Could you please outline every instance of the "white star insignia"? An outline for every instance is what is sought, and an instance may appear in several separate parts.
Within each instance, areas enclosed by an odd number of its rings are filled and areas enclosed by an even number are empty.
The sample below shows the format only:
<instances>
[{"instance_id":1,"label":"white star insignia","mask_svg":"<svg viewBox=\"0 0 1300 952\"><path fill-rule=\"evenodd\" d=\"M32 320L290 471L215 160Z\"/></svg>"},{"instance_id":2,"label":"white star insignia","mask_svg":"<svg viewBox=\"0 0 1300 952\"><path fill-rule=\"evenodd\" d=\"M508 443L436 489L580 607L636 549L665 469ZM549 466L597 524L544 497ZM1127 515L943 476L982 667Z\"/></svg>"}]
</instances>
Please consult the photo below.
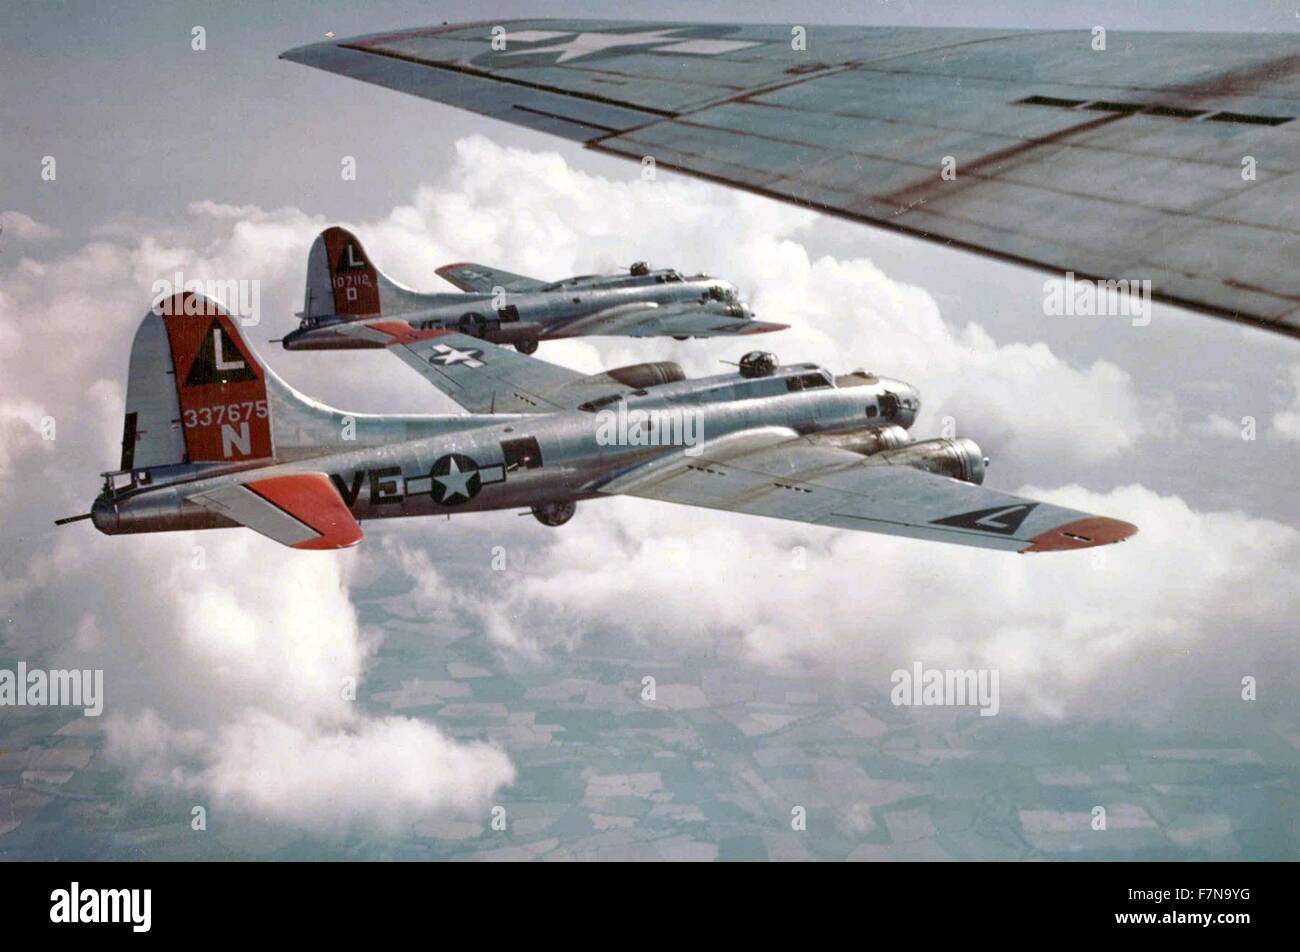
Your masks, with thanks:
<instances>
[{"instance_id":1,"label":"white star insignia","mask_svg":"<svg viewBox=\"0 0 1300 952\"><path fill-rule=\"evenodd\" d=\"M633 33L578 33L569 40L551 45L508 52L504 55L524 55L538 53L559 51L560 55L555 62L562 63L574 58L616 47L625 46L646 45L663 42L672 38L681 28L672 28Z\"/></svg>"},{"instance_id":2,"label":"white star insignia","mask_svg":"<svg viewBox=\"0 0 1300 952\"><path fill-rule=\"evenodd\" d=\"M469 368L474 369L484 366L483 362L476 359L481 351L463 351L444 345L436 345L434 349L437 353L429 359L444 366L462 363Z\"/></svg>"},{"instance_id":3,"label":"white star insignia","mask_svg":"<svg viewBox=\"0 0 1300 952\"><path fill-rule=\"evenodd\" d=\"M443 503L449 502L454 496L461 496L468 500L471 496L468 484L470 479L477 473L477 469L460 470L454 457L449 460L449 470L447 474L432 477L438 483L444 487Z\"/></svg>"}]
</instances>

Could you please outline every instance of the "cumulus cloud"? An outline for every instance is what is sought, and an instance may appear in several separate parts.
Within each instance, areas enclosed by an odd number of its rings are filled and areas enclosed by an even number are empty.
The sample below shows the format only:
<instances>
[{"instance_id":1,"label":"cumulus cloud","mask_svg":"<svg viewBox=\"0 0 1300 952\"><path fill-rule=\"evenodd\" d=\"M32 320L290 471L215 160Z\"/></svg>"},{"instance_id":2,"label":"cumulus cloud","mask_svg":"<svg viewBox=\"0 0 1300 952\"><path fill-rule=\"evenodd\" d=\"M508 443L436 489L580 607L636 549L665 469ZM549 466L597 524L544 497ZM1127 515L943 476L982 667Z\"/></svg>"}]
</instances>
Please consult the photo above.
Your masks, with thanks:
<instances>
[{"instance_id":1,"label":"cumulus cloud","mask_svg":"<svg viewBox=\"0 0 1300 952\"><path fill-rule=\"evenodd\" d=\"M1220 414L1215 413L1208 416L1193 428L1196 432L1210 436L1240 440L1246 425L1246 421L1234 421Z\"/></svg>"},{"instance_id":2,"label":"cumulus cloud","mask_svg":"<svg viewBox=\"0 0 1300 952\"><path fill-rule=\"evenodd\" d=\"M769 257L756 263L760 273L781 276L755 295L756 308L795 321L799 355L811 354L831 367L842 364L846 355L871 363L870 369L918 383L925 399L918 429L936 433L946 423L959 434L976 436L1012 455L1049 458L1091 464L1130 450L1144 433L1142 402L1130 376L1113 363L1098 360L1085 367L1074 367L1041 343L998 344L978 324L956 329L945 323L933 298L925 290L895 282L867 260L809 259L801 247L786 241L766 250Z\"/></svg>"},{"instance_id":3,"label":"cumulus cloud","mask_svg":"<svg viewBox=\"0 0 1300 952\"><path fill-rule=\"evenodd\" d=\"M0 211L0 227L5 235L22 242L34 243L49 240L59 236L59 230L50 226L43 224L23 213L15 211Z\"/></svg>"},{"instance_id":4,"label":"cumulus cloud","mask_svg":"<svg viewBox=\"0 0 1300 952\"><path fill-rule=\"evenodd\" d=\"M493 794L514 779L508 754L492 746L454 741L431 723L406 717L373 717L362 712L354 700L375 645L361 630L349 598L344 562L355 554L316 556L292 552L251 533L228 531L119 539L65 536L32 570L18 603L31 637L28 650L54 640L51 665L105 670L105 724L109 756L128 768L136 786L182 790L216 811L249 813L295 827L332 834L358 827L395 832L421 819L447 813L483 816Z\"/></svg>"},{"instance_id":5,"label":"cumulus cloud","mask_svg":"<svg viewBox=\"0 0 1300 952\"><path fill-rule=\"evenodd\" d=\"M1300 596L1290 578L1300 551L1300 533L1295 528L1233 512L1197 513L1181 500L1130 485L1102 494L1075 487L1019 490L1037 498L1133 521L1142 531L1122 545L1080 552L1021 556L626 500L580 505L579 515L546 544L524 571L479 585L464 606L505 644L544 649L570 645L578 632L614 631L636 643L675 643L685 649L739 648L749 660L778 669L811 665L826 676L888 691L890 673L920 660L928 667L999 669L1004 714L1032 720L1079 718L1171 725L1195 711L1245 709L1239 700L1240 678L1251 675L1271 684L1272 699L1291 703L1288 685L1299 658L1289 620L1300 608ZM699 580L715 580L704 594Z\"/></svg>"}]
</instances>

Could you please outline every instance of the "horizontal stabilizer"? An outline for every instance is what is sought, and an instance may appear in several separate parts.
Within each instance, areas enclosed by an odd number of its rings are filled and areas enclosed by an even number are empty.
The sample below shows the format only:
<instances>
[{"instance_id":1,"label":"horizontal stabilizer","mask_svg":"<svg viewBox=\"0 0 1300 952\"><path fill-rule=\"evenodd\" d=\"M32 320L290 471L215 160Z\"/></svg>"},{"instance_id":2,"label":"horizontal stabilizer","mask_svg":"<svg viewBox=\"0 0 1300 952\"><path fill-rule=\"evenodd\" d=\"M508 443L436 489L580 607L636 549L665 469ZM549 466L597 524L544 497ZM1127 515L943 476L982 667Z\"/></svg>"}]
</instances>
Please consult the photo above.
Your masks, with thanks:
<instances>
[{"instance_id":1,"label":"horizontal stabilizer","mask_svg":"<svg viewBox=\"0 0 1300 952\"><path fill-rule=\"evenodd\" d=\"M309 550L339 549L356 545L363 537L362 529L324 473L302 473L269 478L226 486L187 497L190 501L285 545L298 549Z\"/></svg>"}]
</instances>

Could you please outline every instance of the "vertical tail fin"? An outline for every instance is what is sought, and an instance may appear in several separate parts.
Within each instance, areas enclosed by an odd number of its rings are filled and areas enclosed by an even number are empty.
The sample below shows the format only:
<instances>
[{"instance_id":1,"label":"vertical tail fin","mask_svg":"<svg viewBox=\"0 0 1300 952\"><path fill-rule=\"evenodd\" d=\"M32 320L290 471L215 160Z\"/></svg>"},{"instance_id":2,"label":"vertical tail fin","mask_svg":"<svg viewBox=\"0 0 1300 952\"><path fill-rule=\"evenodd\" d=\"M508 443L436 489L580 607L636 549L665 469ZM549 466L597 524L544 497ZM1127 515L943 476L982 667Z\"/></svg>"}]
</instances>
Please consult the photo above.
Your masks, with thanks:
<instances>
[{"instance_id":1,"label":"vertical tail fin","mask_svg":"<svg viewBox=\"0 0 1300 952\"><path fill-rule=\"evenodd\" d=\"M274 454L267 387L267 373L221 304L188 291L160 301L143 320L137 332L130 357L121 466L123 472L187 463L238 462L272 458Z\"/></svg>"},{"instance_id":2,"label":"vertical tail fin","mask_svg":"<svg viewBox=\"0 0 1300 952\"><path fill-rule=\"evenodd\" d=\"M340 318L351 320L411 312L434 303L433 296L423 295L397 284L381 272L371 261L358 238L348 230L338 226L332 226L319 233L309 252L304 307L301 316L311 323Z\"/></svg>"},{"instance_id":3,"label":"vertical tail fin","mask_svg":"<svg viewBox=\"0 0 1300 952\"><path fill-rule=\"evenodd\" d=\"M324 405L294 390L261 361L221 304L199 294L187 292L158 302L141 322L131 350L120 473L191 464L242 464L252 461L283 462L409 437L426 426L415 418L386 418L348 412ZM428 418L429 432L441 432L440 418Z\"/></svg>"}]
</instances>

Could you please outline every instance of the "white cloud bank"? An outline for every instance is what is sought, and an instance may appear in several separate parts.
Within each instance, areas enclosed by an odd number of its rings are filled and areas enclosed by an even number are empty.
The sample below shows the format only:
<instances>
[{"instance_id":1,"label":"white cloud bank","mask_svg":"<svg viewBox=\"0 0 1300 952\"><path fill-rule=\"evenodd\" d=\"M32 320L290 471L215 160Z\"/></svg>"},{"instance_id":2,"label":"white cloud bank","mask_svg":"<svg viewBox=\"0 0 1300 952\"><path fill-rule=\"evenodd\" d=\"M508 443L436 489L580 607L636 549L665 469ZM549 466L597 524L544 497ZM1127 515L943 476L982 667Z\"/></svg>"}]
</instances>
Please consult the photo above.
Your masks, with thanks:
<instances>
[{"instance_id":1,"label":"white cloud bank","mask_svg":"<svg viewBox=\"0 0 1300 952\"><path fill-rule=\"evenodd\" d=\"M0 211L0 228L4 235L22 242L34 243L49 240L59 236L60 232L56 229L36 221L32 217L21 212L13 211Z\"/></svg>"},{"instance_id":2,"label":"white cloud bank","mask_svg":"<svg viewBox=\"0 0 1300 952\"><path fill-rule=\"evenodd\" d=\"M674 643L693 650L740 646L750 661L780 669L811 667L830 678L860 683L875 697L888 693L890 672L918 661L939 668L994 668L1000 671L1003 715L1033 720L1090 719L1172 726L1209 712L1254 713L1240 698L1241 677L1256 677L1264 699L1290 705L1300 658L1291 621L1300 611L1300 590L1292 583L1300 549L1297 529L1239 513L1196 513L1181 501L1131 485L1103 494L1077 488L1020 490L1037 498L1133 521L1142 531L1121 545L1080 552L1021 556L626 500L581 504L576 518L545 541L493 539L509 547L531 545L526 573L507 572L461 595L462 604L500 644L540 652L569 645L583 632L618 632L633 643Z\"/></svg>"},{"instance_id":3,"label":"white cloud bank","mask_svg":"<svg viewBox=\"0 0 1300 952\"><path fill-rule=\"evenodd\" d=\"M349 597L345 562L356 554L316 556L290 551L251 533L222 532L122 539L66 537L33 568L22 603L26 630L47 642L68 631L75 634L53 653L60 666L105 669L107 751L143 787L159 785L187 793L214 818L238 812L321 833L340 834L357 827L397 833L419 820L450 813L484 819L494 794L515 778L507 753L488 745L456 742L430 723L406 717L373 717L355 703L373 647L363 635Z\"/></svg>"}]
</instances>

